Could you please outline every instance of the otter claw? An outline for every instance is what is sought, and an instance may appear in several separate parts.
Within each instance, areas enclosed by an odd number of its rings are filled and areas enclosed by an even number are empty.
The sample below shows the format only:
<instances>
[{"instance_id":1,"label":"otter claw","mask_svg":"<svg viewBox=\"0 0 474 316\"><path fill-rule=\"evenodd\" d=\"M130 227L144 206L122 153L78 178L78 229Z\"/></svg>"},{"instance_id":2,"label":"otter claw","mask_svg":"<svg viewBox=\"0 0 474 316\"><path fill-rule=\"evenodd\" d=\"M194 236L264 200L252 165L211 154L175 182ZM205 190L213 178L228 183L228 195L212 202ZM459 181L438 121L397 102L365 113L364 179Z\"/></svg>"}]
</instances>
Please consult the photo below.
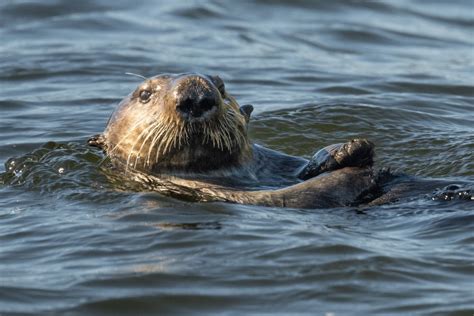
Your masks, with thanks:
<instances>
[{"instance_id":1,"label":"otter claw","mask_svg":"<svg viewBox=\"0 0 474 316\"><path fill-rule=\"evenodd\" d=\"M303 180L309 179L325 172L331 171L346 167L364 167L373 165L374 149L374 144L366 139L353 139L350 142L330 145L316 152L307 165L299 172L298 177Z\"/></svg>"}]
</instances>

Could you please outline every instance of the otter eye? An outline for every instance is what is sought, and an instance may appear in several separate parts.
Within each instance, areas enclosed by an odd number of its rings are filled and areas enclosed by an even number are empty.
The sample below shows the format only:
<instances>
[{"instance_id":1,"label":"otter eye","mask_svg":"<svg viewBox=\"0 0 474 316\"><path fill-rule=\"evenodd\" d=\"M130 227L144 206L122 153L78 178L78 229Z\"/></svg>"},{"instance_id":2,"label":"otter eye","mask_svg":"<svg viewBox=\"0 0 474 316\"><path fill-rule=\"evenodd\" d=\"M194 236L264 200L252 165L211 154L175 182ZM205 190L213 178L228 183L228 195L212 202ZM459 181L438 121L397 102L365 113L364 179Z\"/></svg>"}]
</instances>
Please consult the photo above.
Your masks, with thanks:
<instances>
[{"instance_id":1,"label":"otter eye","mask_svg":"<svg viewBox=\"0 0 474 316\"><path fill-rule=\"evenodd\" d=\"M140 101L144 103L149 101L150 98L152 94L151 91L147 90L144 90L140 91L139 95Z\"/></svg>"}]
</instances>

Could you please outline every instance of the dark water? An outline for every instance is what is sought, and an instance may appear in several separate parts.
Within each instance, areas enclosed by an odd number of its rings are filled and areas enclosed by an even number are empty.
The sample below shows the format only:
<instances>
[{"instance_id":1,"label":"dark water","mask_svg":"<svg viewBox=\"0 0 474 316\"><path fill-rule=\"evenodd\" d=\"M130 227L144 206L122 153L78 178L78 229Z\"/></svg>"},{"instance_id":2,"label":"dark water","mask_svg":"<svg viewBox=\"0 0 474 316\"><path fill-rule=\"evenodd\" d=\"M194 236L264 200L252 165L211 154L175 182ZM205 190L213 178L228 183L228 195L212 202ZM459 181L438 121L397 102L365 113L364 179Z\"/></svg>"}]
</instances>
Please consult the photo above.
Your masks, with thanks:
<instances>
[{"instance_id":1,"label":"dark water","mask_svg":"<svg viewBox=\"0 0 474 316\"><path fill-rule=\"evenodd\" d=\"M377 144L378 164L426 178L433 177L474 186L474 3L470 0L448 1L224 1L115 1L3 0L0 4L0 159L11 171L0 176L0 260L0 315L77 315L252 314L363 315L367 314L426 315L472 315L474 311L474 202L461 200L436 201L428 195L389 205L364 209L347 208L310 210L268 208L217 203L193 204L131 189L98 166L101 154L83 145L89 136L101 132L116 103L140 82L124 72L133 72L148 76L163 72L195 71L220 75L241 104L254 103L256 110L250 132L254 141L291 154L310 156L316 148L357 137L367 137Z\"/></svg>"}]
</instances>

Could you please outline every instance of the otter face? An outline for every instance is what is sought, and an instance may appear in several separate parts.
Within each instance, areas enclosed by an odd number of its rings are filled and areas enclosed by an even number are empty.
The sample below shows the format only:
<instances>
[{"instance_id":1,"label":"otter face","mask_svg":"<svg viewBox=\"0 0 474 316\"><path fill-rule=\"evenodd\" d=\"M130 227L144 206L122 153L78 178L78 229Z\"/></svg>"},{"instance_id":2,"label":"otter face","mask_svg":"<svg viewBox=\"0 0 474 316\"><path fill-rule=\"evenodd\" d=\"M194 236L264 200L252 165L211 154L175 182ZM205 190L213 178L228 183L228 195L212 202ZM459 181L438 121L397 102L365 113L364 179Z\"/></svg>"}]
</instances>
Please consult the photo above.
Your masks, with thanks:
<instances>
[{"instance_id":1,"label":"otter face","mask_svg":"<svg viewBox=\"0 0 474 316\"><path fill-rule=\"evenodd\" d=\"M132 93L124 99L109 120L104 135L107 154L115 161L126 164L127 168L132 168L147 172L163 174L176 172L183 173L189 172L194 173L222 169L242 164L251 157L251 147L247 137L247 124L253 107L248 105L241 107L227 92L223 81L217 76L209 76L190 73L173 75L163 74L147 79Z\"/></svg>"}]
</instances>

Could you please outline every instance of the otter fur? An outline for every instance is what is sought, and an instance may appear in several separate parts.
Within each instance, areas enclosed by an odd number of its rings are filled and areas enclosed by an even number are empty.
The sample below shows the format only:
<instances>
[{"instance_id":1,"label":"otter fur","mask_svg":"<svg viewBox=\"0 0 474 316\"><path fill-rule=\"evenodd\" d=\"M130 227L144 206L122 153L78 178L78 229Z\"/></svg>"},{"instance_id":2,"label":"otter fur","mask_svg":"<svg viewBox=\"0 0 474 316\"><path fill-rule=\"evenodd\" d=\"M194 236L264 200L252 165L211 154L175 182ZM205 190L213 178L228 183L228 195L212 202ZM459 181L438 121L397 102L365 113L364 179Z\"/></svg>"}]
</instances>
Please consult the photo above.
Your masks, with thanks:
<instances>
[{"instance_id":1,"label":"otter fur","mask_svg":"<svg viewBox=\"0 0 474 316\"><path fill-rule=\"evenodd\" d=\"M109 119L105 132L90 139L88 144L102 148L115 166L146 185L151 189L164 194L195 201L223 201L236 203L282 207L313 208L356 205L374 200L382 194L379 174L372 169L373 157L373 144L363 139L356 139L344 144L336 144L320 150L310 161L275 151L252 143L248 138L247 129L253 107L249 105L240 106L234 98L226 91L224 83L219 77L192 73L179 74L162 74L147 79L133 92L124 99Z\"/></svg>"}]
</instances>

